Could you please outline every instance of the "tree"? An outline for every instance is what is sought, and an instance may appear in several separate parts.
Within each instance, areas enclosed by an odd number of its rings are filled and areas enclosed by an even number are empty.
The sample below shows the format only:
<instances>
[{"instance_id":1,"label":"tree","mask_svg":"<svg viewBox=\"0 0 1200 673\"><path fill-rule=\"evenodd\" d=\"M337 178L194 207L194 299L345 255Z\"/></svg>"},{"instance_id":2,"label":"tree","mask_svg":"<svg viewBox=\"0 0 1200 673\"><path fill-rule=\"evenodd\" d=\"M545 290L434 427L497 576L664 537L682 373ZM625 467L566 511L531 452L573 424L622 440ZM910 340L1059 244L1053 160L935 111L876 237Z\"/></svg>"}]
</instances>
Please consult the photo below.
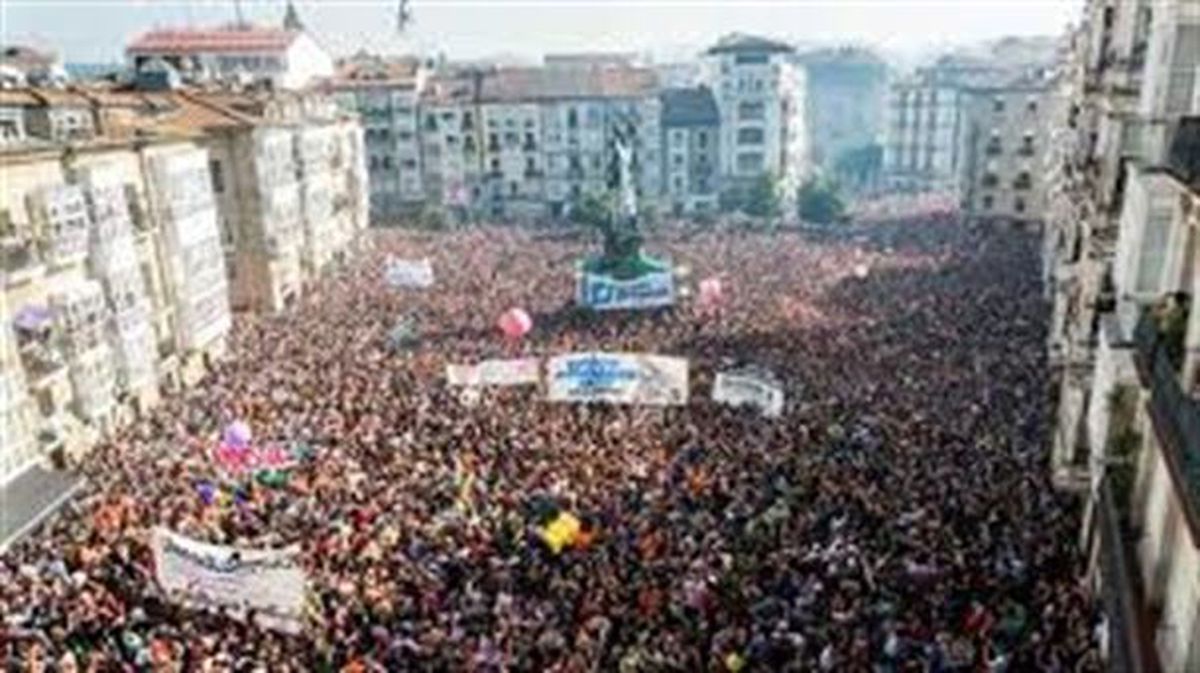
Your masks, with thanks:
<instances>
[{"instance_id":1,"label":"tree","mask_svg":"<svg viewBox=\"0 0 1200 673\"><path fill-rule=\"evenodd\" d=\"M572 204L568 218L574 223L602 230L608 227L610 214L609 207L602 198L593 194L586 194Z\"/></svg>"},{"instance_id":2,"label":"tree","mask_svg":"<svg viewBox=\"0 0 1200 673\"><path fill-rule=\"evenodd\" d=\"M775 178L769 174L764 174L756 179L748 191L742 210L748 215L759 217L770 217L779 214L780 202Z\"/></svg>"},{"instance_id":3,"label":"tree","mask_svg":"<svg viewBox=\"0 0 1200 673\"><path fill-rule=\"evenodd\" d=\"M870 144L845 151L838 156L834 164L834 172L842 180L850 184L861 186L871 184L881 168L883 150L880 144Z\"/></svg>"},{"instance_id":4,"label":"tree","mask_svg":"<svg viewBox=\"0 0 1200 673\"><path fill-rule=\"evenodd\" d=\"M797 196L797 202L798 214L801 220L823 224L829 224L839 220L844 216L844 205L834 185L826 181L810 180L801 187Z\"/></svg>"}]
</instances>

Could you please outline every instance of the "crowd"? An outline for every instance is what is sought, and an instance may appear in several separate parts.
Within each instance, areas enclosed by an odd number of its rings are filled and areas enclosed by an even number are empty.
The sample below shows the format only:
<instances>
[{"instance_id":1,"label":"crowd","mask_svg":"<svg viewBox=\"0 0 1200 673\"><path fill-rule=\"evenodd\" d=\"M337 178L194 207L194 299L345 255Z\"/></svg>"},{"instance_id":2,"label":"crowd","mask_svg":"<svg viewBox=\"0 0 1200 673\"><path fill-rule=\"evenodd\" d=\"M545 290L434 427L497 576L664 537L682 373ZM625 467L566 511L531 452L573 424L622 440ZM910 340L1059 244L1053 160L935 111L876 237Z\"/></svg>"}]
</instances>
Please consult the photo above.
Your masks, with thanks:
<instances>
[{"instance_id":1,"label":"crowd","mask_svg":"<svg viewBox=\"0 0 1200 673\"><path fill-rule=\"evenodd\" d=\"M1097 616L1080 581L1076 512L1048 484L1045 317L1033 238L1020 232L971 230L945 219L873 225L851 235L678 233L651 240L649 247L689 273L685 284L720 273L726 294L720 313L692 311L687 298L672 310L590 316L571 307L574 261L585 252L583 242L504 228L421 235L374 231L370 252L326 277L302 303L282 316L238 319L227 358L198 386L173 398L86 457L87 489L0 562L0 656L17 671L742 671L1098 671ZM310 617L302 633L290 636L222 613L181 607L157 587L149 544L154 525L207 542L255 547L298 545L310 582ZM551 404L533 388L502 388L469 398L444 385L444 365L521 354L547 355L586 349L656 352L691 359L691 404L670 408ZM242 418L258 436L305 443L313 453L281 486L242 482L237 504L208 503L196 493L197 479L221 480L209 455L222 427ZM789 406L779 420L713 403L707 395L716 370L747 363L770 369L786 387ZM587 543L554 555L537 537L537 511L548 503L579 516L589 532ZM425 291L387 288L380 268L388 255L432 259L437 284ZM495 318L516 305L533 315L534 330L519 344L499 338ZM399 318L409 320L416 338L399 349L387 337Z\"/></svg>"}]
</instances>

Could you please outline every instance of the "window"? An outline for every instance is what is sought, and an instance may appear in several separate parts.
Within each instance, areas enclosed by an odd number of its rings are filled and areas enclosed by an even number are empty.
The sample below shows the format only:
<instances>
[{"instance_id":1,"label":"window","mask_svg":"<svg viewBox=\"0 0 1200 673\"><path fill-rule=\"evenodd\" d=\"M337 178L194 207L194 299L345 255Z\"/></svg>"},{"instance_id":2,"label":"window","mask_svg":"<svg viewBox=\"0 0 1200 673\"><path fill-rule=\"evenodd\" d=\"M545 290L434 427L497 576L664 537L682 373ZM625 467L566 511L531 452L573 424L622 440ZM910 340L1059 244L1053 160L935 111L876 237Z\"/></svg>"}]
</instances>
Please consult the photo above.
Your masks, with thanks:
<instances>
[{"instance_id":1,"label":"window","mask_svg":"<svg viewBox=\"0 0 1200 673\"><path fill-rule=\"evenodd\" d=\"M682 166L684 162L684 155L676 153L672 155L672 162L674 166Z\"/></svg>"},{"instance_id":2,"label":"window","mask_svg":"<svg viewBox=\"0 0 1200 673\"><path fill-rule=\"evenodd\" d=\"M510 188L510 196L514 197L518 195L519 191L519 184L515 181L511 181L509 186Z\"/></svg>"},{"instance_id":3,"label":"window","mask_svg":"<svg viewBox=\"0 0 1200 673\"><path fill-rule=\"evenodd\" d=\"M683 191L683 181L681 177L676 176L673 180L673 186L676 191Z\"/></svg>"},{"instance_id":4,"label":"window","mask_svg":"<svg viewBox=\"0 0 1200 673\"><path fill-rule=\"evenodd\" d=\"M994 113L1003 113L1005 109L1005 103L1003 98L997 97L993 99L992 108Z\"/></svg>"},{"instance_id":5,"label":"window","mask_svg":"<svg viewBox=\"0 0 1200 673\"><path fill-rule=\"evenodd\" d=\"M991 195L984 195L981 200L981 208L986 211L992 209L994 205L994 197Z\"/></svg>"},{"instance_id":6,"label":"window","mask_svg":"<svg viewBox=\"0 0 1200 673\"><path fill-rule=\"evenodd\" d=\"M763 167L763 161L764 155L755 151L754 153L742 153L737 155L736 165L739 172L746 173L752 173L761 171Z\"/></svg>"},{"instance_id":7,"label":"window","mask_svg":"<svg viewBox=\"0 0 1200 673\"><path fill-rule=\"evenodd\" d=\"M764 131L760 128L743 128L738 130L737 137L737 141L739 145L759 145L763 144L764 138Z\"/></svg>"},{"instance_id":8,"label":"window","mask_svg":"<svg viewBox=\"0 0 1200 673\"><path fill-rule=\"evenodd\" d=\"M576 109L572 107L568 109L567 116L567 125L569 129L574 129L578 128L578 114Z\"/></svg>"},{"instance_id":9,"label":"window","mask_svg":"<svg viewBox=\"0 0 1200 673\"><path fill-rule=\"evenodd\" d=\"M683 131L679 130L673 130L672 133L672 143L676 146L682 146L685 140Z\"/></svg>"},{"instance_id":10,"label":"window","mask_svg":"<svg viewBox=\"0 0 1200 673\"><path fill-rule=\"evenodd\" d=\"M524 135L524 149L527 151L533 151L536 147L535 135L531 132L526 132Z\"/></svg>"},{"instance_id":11,"label":"window","mask_svg":"<svg viewBox=\"0 0 1200 673\"><path fill-rule=\"evenodd\" d=\"M473 129L474 125L473 115L471 111L464 111L462 119L462 123L461 127L464 131Z\"/></svg>"},{"instance_id":12,"label":"window","mask_svg":"<svg viewBox=\"0 0 1200 673\"><path fill-rule=\"evenodd\" d=\"M493 158L490 162L491 171L494 173L501 173L500 163L499 159Z\"/></svg>"},{"instance_id":13,"label":"window","mask_svg":"<svg viewBox=\"0 0 1200 673\"><path fill-rule=\"evenodd\" d=\"M1034 153L1034 139L1032 133L1026 133L1022 139L1022 143L1018 151L1019 154L1023 156L1032 156Z\"/></svg>"},{"instance_id":14,"label":"window","mask_svg":"<svg viewBox=\"0 0 1200 673\"><path fill-rule=\"evenodd\" d=\"M221 163L214 159L209 162L213 193L220 194L224 193L224 182Z\"/></svg>"},{"instance_id":15,"label":"window","mask_svg":"<svg viewBox=\"0 0 1200 673\"><path fill-rule=\"evenodd\" d=\"M393 166L392 158L389 156L384 156L382 162L383 169L388 171L392 170Z\"/></svg>"},{"instance_id":16,"label":"window","mask_svg":"<svg viewBox=\"0 0 1200 673\"><path fill-rule=\"evenodd\" d=\"M758 65L768 63L768 55L765 53L740 53L735 56L735 64L740 65Z\"/></svg>"},{"instance_id":17,"label":"window","mask_svg":"<svg viewBox=\"0 0 1200 673\"><path fill-rule=\"evenodd\" d=\"M1036 113L1038 109L1038 102L1036 98L1030 98L1027 100L1026 107L1026 112L1030 114Z\"/></svg>"},{"instance_id":18,"label":"window","mask_svg":"<svg viewBox=\"0 0 1200 673\"><path fill-rule=\"evenodd\" d=\"M696 140L698 148L706 148L708 144L708 136L707 132L703 131L699 131L696 135Z\"/></svg>"},{"instance_id":19,"label":"window","mask_svg":"<svg viewBox=\"0 0 1200 673\"><path fill-rule=\"evenodd\" d=\"M1014 211L1017 213L1024 213L1026 209L1026 204L1023 198L1017 196L1014 201Z\"/></svg>"},{"instance_id":20,"label":"window","mask_svg":"<svg viewBox=\"0 0 1200 673\"><path fill-rule=\"evenodd\" d=\"M1032 185L1031 178L1031 174L1027 171L1021 171L1015 179L1013 185L1016 190L1026 190L1030 189Z\"/></svg>"},{"instance_id":21,"label":"window","mask_svg":"<svg viewBox=\"0 0 1200 673\"><path fill-rule=\"evenodd\" d=\"M983 174L981 181L982 186L987 187L994 187L998 185L999 181L998 176L994 173L989 173Z\"/></svg>"},{"instance_id":22,"label":"window","mask_svg":"<svg viewBox=\"0 0 1200 673\"><path fill-rule=\"evenodd\" d=\"M527 176L532 174L537 171L535 158L531 157L526 157L526 166L525 171Z\"/></svg>"},{"instance_id":23,"label":"window","mask_svg":"<svg viewBox=\"0 0 1200 673\"><path fill-rule=\"evenodd\" d=\"M762 120L765 116L765 104L762 102L743 102L738 104L738 119L743 120Z\"/></svg>"},{"instance_id":24,"label":"window","mask_svg":"<svg viewBox=\"0 0 1200 673\"><path fill-rule=\"evenodd\" d=\"M492 152L498 151L500 147L499 142L499 135L496 133L489 133L488 140L488 150Z\"/></svg>"}]
</instances>

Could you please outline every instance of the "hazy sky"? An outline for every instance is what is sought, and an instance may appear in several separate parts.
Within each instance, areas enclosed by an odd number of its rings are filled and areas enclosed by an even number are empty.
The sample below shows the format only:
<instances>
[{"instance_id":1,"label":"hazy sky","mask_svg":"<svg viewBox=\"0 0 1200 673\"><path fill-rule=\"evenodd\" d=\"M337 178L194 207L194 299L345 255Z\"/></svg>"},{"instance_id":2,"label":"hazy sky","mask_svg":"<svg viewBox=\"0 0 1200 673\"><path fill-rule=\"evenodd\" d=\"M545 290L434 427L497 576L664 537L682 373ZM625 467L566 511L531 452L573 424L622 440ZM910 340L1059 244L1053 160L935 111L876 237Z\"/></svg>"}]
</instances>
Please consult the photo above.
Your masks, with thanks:
<instances>
[{"instance_id":1,"label":"hazy sky","mask_svg":"<svg viewBox=\"0 0 1200 673\"><path fill-rule=\"evenodd\" d=\"M735 30L806 42L854 41L912 55L945 46L1006 35L1058 34L1068 22L1077 20L1082 0L410 0L416 21L403 38L395 34L395 0L297 0L300 15L321 42L336 55L352 52L361 46L387 52L442 50L455 59L470 59L502 54L534 59L546 51L595 50L653 51L657 58L685 57L723 33ZM120 59L123 44L139 31L156 25L211 24L233 20L236 0L0 0L0 36L4 43L30 42L58 50L68 61L111 61ZM278 22L286 0L240 0L245 17L250 20Z\"/></svg>"}]
</instances>

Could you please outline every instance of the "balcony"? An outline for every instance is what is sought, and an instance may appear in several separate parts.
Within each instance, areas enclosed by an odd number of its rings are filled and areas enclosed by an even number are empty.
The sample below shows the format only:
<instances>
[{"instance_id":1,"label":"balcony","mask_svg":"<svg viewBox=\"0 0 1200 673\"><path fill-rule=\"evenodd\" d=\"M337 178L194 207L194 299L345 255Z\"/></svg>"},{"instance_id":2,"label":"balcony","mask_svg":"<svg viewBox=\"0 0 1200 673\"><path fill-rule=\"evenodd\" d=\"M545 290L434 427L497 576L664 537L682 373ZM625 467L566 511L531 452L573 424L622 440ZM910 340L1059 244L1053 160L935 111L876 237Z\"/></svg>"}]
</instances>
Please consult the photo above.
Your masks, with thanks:
<instances>
[{"instance_id":1,"label":"balcony","mask_svg":"<svg viewBox=\"0 0 1200 673\"><path fill-rule=\"evenodd\" d=\"M1194 537L1200 538L1200 402L1188 394L1181 385L1179 373L1182 357L1181 346L1174 345L1174 340L1160 331L1154 317L1147 311L1141 315L1134 334L1135 346L1135 362L1140 376L1150 389L1149 413L1161 447L1164 461L1182 506L1184 517Z\"/></svg>"},{"instance_id":2,"label":"balcony","mask_svg":"<svg viewBox=\"0 0 1200 673\"><path fill-rule=\"evenodd\" d=\"M1097 559L1101 583L1102 600L1111 635L1108 655L1111 670L1132 673L1154 673L1160 670L1153 642L1152 629L1144 609L1143 593L1130 544L1131 538L1124 513L1129 510L1121 503L1129 494L1123 491L1127 486L1110 474L1104 477L1098 490L1096 504L1099 551Z\"/></svg>"},{"instance_id":3,"label":"balcony","mask_svg":"<svg viewBox=\"0 0 1200 673\"><path fill-rule=\"evenodd\" d=\"M20 240L10 238L5 240L2 247L3 257L3 267L7 284L14 285L27 282L35 277L45 269L36 242L30 239Z\"/></svg>"}]
</instances>

